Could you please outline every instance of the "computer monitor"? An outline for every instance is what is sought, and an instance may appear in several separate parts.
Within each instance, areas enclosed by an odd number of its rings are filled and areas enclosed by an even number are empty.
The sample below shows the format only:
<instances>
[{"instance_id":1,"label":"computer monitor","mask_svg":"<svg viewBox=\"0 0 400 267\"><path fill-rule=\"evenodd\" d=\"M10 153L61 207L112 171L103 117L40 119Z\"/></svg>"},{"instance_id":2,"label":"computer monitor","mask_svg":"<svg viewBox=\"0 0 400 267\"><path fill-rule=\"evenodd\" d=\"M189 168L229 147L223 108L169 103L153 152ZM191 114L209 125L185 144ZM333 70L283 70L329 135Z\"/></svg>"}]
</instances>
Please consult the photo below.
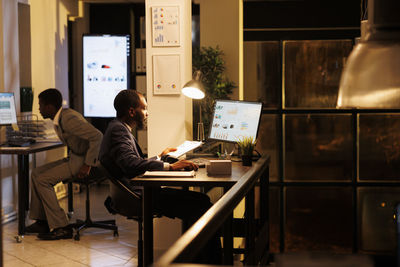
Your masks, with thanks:
<instances>
[{"instance_id":1,"label":"computer monitor","mask_svg":"<svg viewBox=\"0 0 400 267\"><path fill-rule=\"evenodd\" d=\"M233 101L231 100L216 100L215 104L214 111L209 133L209 139L228 142L236 142L244 137L252 137L256 140L260 121L262 109L262 103L258 102Z\"/></svg>"},{"instance_id":2,"label":"computer monitor","mask_svg":"<svg viewBox=\"0 0 400 267\"><path fill-rule=\"evenodd\" d=\"M116 113L113 105L113 101L115 97L121 90L130 88L130 77L131 73L130 68L130 35L95 35L91 34L83 36L83 113L85 117L99 117L106 118L115 117Z\"/></svg>"},{"instance_id":3,"label":"computer monitor","mask_svg":"<svg viewBox=\"0 0 400 267\"><path fill-rule=\"evenodd\" d=\"M2 92L1 94L0 92L0 125L5 125L16 124L17 122L16 110L15 105L14 94L12 93L6 93Z\"/></svg>"}]
</instances>

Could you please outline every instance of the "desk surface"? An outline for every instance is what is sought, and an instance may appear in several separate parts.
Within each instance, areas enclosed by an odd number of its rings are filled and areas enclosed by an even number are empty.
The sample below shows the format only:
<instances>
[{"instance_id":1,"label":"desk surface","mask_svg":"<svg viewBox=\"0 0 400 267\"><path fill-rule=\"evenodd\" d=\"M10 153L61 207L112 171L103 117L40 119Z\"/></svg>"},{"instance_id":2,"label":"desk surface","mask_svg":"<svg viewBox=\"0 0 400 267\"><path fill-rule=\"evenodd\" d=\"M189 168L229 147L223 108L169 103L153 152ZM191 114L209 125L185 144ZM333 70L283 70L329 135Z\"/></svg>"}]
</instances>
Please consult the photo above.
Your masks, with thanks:
<instances>
[{"instance_id":1,"label":"desk surface","mask_svg":"<svg viewBox=\"0 0 400 267\"><path fill-rule=\"evenodd\" d=\"M216 175L208 176L207 173L206 168L200 168L196 171L196 175L192 178L170 177L151 177L153 178L145 177L137 177L132 179L135 183L135 185L158 186L162 185L165 186L200 186L204 185L211 186L223 186L230 185L237 182L251 167L247 167L243 166L241 162L232 162L232 175Z\"/></svg>"},{"instance_id":2,"label":"desk surface","mask_svg":"<svg viewBox=\"0 0 400 267\"><path fill-rule=\"evenodd\" d=\"M45 151L50 149L54 149L59 147L63 147L65 145L61 142L46 142L40 143L42 142L38 142L26 147L11 147L1 146L0 149L0 154L14 154L25 155L38 152Z\"/></svg>"}]
</instances>

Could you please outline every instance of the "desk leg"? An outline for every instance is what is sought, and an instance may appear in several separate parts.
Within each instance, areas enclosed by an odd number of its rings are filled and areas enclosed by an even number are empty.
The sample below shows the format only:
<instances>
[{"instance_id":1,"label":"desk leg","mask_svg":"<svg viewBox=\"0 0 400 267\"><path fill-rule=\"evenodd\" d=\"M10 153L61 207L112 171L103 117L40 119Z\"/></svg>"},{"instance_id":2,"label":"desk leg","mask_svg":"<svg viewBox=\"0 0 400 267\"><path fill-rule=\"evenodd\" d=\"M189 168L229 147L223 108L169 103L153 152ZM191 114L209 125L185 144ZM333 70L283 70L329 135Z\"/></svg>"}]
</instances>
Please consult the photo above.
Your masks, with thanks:
<instances>
[{"instance_id":1,"label":"desk leg","mask_svg":"<svg viewBox=\"0 0 400 267\"><path fill-rule=\"evenodd\" d=\"M246 260L246 265L256 265L255 258L254 260L255 244L255 236L256 238L255 229L255 209L254 200L255 202L254 186L248 193L246 197L245 198L245 215L246 235L245 239L246 237L245 243L246 241L246 247L245 249L246 253L246 257L245 262Z\"/></svg>"},{"instance_id":2,"label":"desk leg","mask_svg":"<svg viewBox=\"0 0 400 267\"><path fill-rule=\"evenodd\" d=\"M143 225L144 245L143 266L146 267L152 265L153 261L153 209L152 205L153 199L153 191L152 187L148 186L149 187L144 187L143 194Z\"/></svg>"},{"instance_id":3,"label":"desk leg","mask_svg":"<svg viewBox=\"0 0 400 267\"><path fill-rule=\"evenodd\" d=\"M68 185L68 212L69 218L72 217L73 211L74 211L73 206L73 186L72 182L69 182Z\"/></svg>"},{"instance_id":4,"label":"desk leg","mask_svg":"<svg viewBox=\"0 0 400 267\"><path fill-rule=\"evenodd\" d=\"M29 206L29 155L18 155L18 235L23 236L25 233L25 213Z\"/></svg>"},{"instance_id":5,"label":"desk leg","mask_svg":"<svg viewBox=\"0 0 400 267\"><path fill-rule=\"evenodd\" d=\"M226 220L223 226L223 264L226 265L233 265L233 226L232 228L233 220L233 214L232 212ZM224 194L231 188L225 188L224 186Z\"/></svg>"},{"instance_id":6,"label":"desk leg","mask_svg":"<svg viewBox=\"0 0 400 267\"><path fill-rule=\"evenodd\" d=\"M270 226L269 217L269 168L267 168L263 175L260 179L260 224L262 228L266 223L267 225L267 239L268 243L266 249L267 249L266 253L267 253L269 252L270 240L269 224Z\"/></svg>"}]
</instances>

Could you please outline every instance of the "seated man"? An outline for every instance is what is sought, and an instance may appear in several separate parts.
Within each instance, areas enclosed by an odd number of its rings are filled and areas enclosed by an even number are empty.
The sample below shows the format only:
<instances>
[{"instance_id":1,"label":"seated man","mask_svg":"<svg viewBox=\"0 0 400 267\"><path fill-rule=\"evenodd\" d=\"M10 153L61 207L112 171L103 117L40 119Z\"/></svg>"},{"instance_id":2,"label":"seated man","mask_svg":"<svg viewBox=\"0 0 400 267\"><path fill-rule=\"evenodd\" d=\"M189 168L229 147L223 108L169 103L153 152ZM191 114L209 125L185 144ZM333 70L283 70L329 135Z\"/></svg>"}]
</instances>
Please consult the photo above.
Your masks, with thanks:
<instances>
[{"instance_id":1,"label":"seated man","mask_svg":"<svg viewBox=\"0 0 400 267\"><path fill-rule=\"evenodd\" d=\"M52 240L65 239L72 238L72 229L68 226L69 222L64 210L59 205L53 186L58 183L74 176L82 178L88 175L92 166L98 165L98 155L102 137L102 133L85 120L81 114L71 109L62 109L62 94L56 89L47 89L39 94L39 109L43 118L49 118L53 120L56 132L61 141L68 147L69 154L67 158L49 163L34 169L31 175L31 191L30 218L37 221L26 228L26 233L38 233L39 239Z\"/></svg>"},{"instance_id":2,"label":"seated man","mask_svg":"<svg viewBox=\"0 0 400 267\"><path fill-rule=\"evenodd\" d=\"M147 104L144 96L133 90L123 90L115 97L114 104L117 114L117 118L110 122L104 136L101 147L99 157L102 164L111 174L133 190L141 192L141 188L133 186L130 182L130 178L140 175L149 170L178 170L182 169L191 170L197 170L198 166L191 161L181 160L171 164L158 160L157 158L145 159L141 150L135 138L132 133L132 129L135 127L139 129L143 127L148 116L147 108ZM212 205L208 196L202 193L198 192L167 188L157 188L154 193L154 201L153 205L154 209L158 214L173 218L178 217L191 225L207 211ZM208 243L206 250L202 254L200 261L202 263L218 264L221 260L220 240L216 237ZM158 156L161 157L174 149L166 149Z\"/></svg>"}]
</instances>

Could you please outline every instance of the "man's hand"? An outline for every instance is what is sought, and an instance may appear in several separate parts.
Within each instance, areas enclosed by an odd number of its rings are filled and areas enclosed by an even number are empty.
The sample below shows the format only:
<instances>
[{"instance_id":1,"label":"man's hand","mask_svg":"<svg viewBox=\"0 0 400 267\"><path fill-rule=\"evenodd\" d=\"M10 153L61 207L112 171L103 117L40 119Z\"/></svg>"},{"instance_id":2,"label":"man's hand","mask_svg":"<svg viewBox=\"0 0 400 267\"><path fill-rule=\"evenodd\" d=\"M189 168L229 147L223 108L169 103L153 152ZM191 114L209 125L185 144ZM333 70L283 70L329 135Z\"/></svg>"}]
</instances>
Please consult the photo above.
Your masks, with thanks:
<instances>
[{"instance_id":1,"label":"man's hand","mask_svg":"<svg viewBox=\"0 0 400 267\"><path fill-rule=\"evenodd\" d=\"M198 169L198 165L197 165L191 161L185 160L181 160L169 165L170 166L170 170L173 171L184 169L189 171L192 170L196 170Z\"/></svg>"},{"instance_id":2,"label":"man's hand","mask_svg":"<svg viewBox=\"0 0 400 267\"><path fill-rule=\"evenodd\" d=\"M176 148L165 148L167 149L163 150L159 156L160 158L164 155L170 153L168 152L173 152L177 150Z\"/></svg>"},{"instance_id":3,"label":"man's hand","mask_svg":"<svg viewBox=\"0 0 400 267\"><path fill-rule=\"evenodd\" d=\"M91 168L91 166L85 164L84 163L77 174L77 177L80 178L84 178L89 175Z\"/></svg>"}]
</instances>

